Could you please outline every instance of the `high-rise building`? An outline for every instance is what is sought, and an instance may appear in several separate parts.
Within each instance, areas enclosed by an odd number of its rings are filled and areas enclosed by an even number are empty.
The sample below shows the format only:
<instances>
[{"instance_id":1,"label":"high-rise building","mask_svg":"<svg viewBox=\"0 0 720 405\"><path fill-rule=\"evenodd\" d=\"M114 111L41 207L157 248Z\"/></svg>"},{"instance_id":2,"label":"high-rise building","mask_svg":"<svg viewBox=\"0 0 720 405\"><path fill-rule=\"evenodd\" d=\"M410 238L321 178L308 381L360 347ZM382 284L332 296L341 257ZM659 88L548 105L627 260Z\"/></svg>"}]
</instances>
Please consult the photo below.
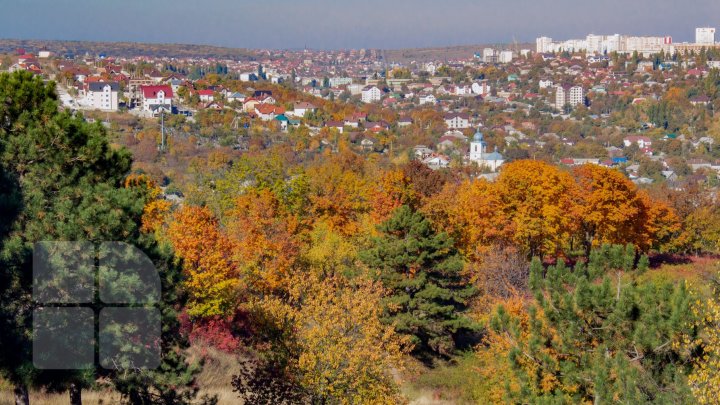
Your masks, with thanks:
<instances>
[{"instance_id":1,"label":"high-rise building","mask_svg":"<svg viewBox=\"0 0 720 405\"><path fill-rule=\"evenodd\" d=\"M569 104L574 107L581 104L584 104L584 91L583 87L579 86L574 86L570 88L569 97Z\"/></svg>"},{"instance_id":2,"label":"high-rise building","mask_svg":"<svg viewBox=\"0 0 720 405\"><path fill-rule=\"evenodd\" d=\"M547 53L552 51L550 49L553 43L553 42L552 38L546 37L540 37L536 39L536 52L539 53Z\"/></svg>"},{"instance_id":3,"label":"high-rise building","mask_svg":"<svg viewBox=\"0 0 720 405\"><path fill-rule=\"evenodd\" d=\"M501 63L508 63L512 62L514 55L512 51L501 51L499 54L498 58L498 62Z\"/></svg>"},{"instance_id":4,"label":"high-rise building","mask_svg":"<svg viewBox=\"0 0 720 405\"><path fill-rule=\"evenodd\" d=\"M696 28L696 44L714 44L715 40L715 33L716 29L708 27L703 27L699 28Z\"/></svg>"},{"instance_id":5,"label":"high-rise building","mask_svg":"<svg viewBox=\"0 0 720 405\"><path fill-rule=\"evenodd\" d=\"M556 95L555 106L558 110L562 110L566 105L570 105L572 107L582 104L584 104L584 90L582 86L561 85L556 87Z\"/></svg>"},{"instance_id":6,"label":"high-rise building","mask_svg":"<svg viewBox=\"0 0 720 405\"><path fill-rule=\"evenodd\" d=\"M496 56L495 49L491 48L485 48L483 51L483 62L488 63L493 63L497 62L497 58Z\"/></svg>"}]
</instances>

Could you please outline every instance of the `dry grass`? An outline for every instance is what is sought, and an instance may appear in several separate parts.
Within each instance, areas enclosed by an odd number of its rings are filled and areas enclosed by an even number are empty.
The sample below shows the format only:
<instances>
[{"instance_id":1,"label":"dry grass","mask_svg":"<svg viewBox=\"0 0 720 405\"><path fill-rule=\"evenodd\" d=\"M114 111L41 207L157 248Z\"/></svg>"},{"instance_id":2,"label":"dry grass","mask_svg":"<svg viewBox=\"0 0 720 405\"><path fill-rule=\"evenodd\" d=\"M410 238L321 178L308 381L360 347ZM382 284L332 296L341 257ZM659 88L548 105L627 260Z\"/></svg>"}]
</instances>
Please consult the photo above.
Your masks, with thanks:
<instances>
[{"instance_id":1,"label":"dry grass","mask_svg":"<svg viewBox=\"0 0 720 405\"><path fill-rule=\"evenodd\" d=\"M712 295L713 289L717 286L714 281L718 279L718 275L720 272L720 260L716 257L699 257L689 256L684 259L688 262L676 264L670 263L662 264L656 268L652 268L640 277L640 281L667 281L676 283L683 282L687 282L690 288L700 294L701 297L708 297Z\"/></svg>"},{"instance_id":2,"label":"dry grass","mask_svg":"<svg viewBox=\"0 0 720 405\"><path fill-rule=\"evenodd\" d=\"M232 390L231 381L233 375L239 373L239 366L236 358L213 349L197 347L189 349L188 356L189 360L193 361L202 357L206 360L203 369L197 378L197 383L201 388L198 399L205 395L217 396L219 405L235 405L243 403ZM120 403L120 394L111 390L105 391L83 391L83 405L107 405ZM58 405L69 404L69 397L68 393L52 394L35 391L30 394L31 405ZM0 381L0 405L14 405L14 399L12 388Z\"/></svg>"},{"instance_id":3,"label":"dry grass","mask_svg":"<svg viewBox=\"0 0 720 405\"><path fill-rule=\"evenodd\" d=\"M97 392L83 391L83 405L103 405L116 404L120 401L120 397L117 393L110 391ZM66 393L54 394L50 394L39 392L33 392L30 396L30 403L34 405L58 405L69 404L69 395ZM2 390L0 393L0 405L14 405L14 398L11 390Z\"/></svg>"}]
</instances>

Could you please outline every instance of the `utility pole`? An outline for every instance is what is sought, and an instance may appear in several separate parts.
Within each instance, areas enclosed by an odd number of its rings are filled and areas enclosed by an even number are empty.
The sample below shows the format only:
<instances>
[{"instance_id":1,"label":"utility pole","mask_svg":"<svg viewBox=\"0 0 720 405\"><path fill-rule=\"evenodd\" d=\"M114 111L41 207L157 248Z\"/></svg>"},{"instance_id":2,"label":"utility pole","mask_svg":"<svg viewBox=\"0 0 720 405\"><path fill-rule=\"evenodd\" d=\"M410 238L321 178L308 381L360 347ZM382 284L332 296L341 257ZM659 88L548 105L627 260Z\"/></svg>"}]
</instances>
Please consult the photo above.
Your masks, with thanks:
<instances>
[{"instance_id":1,"label":"utility pole","mask_svg":"<svg viewBox=\"0 0 720 405\"><path fill-rule=\"evenodd\" d=\"M161 110L161 151L164 152L165 150L165 137L164 118L164 110Z\"/></svg>"}]
</instances>

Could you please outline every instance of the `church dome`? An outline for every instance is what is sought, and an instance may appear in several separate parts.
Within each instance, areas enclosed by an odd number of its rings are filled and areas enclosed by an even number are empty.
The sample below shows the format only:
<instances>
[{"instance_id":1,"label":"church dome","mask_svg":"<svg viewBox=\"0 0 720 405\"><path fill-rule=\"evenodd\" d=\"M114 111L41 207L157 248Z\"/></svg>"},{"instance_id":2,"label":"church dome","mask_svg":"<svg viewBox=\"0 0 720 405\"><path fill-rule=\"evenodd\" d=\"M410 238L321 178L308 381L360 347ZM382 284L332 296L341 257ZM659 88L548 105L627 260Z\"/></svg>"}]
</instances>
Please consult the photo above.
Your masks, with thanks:
<instances>
[{"instance_id":1,"label":"church dome","mask_svg":"<svg viewBox=\"0 0 720 405\"><path fill-rule=\"evenodd\" d=\"M484 142L484 138L482 133L481 133L479 129L478 129L473 138L473 142Z\"/></svg>"}]
</instances>

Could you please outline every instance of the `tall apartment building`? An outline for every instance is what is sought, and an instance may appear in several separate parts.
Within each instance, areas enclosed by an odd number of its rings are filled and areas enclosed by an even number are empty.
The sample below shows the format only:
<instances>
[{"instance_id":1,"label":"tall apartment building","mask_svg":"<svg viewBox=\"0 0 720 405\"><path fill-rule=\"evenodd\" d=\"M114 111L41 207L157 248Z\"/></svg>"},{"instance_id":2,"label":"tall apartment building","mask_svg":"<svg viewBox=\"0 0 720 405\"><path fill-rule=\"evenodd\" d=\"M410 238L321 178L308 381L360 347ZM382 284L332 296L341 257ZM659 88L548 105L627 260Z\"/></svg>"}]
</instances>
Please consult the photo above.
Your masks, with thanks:
<instances>
[{"instance_id":1,"label":"tall apartment building","mask_svg":"<svg viewBox=\"0 0 720 405\"><path fill-rule=\"evenodd\" d=\"M501 51L499 54L498 58L498 62L501 63L511 63L515 54L511 51Z\"/></svg>"},{"instance_id":2,"label":"tall apartment building","mask_svg":"<svg viewBox=\"0 0 720 405\"><path fill-rule=\"evenodd\" d=\"M573 107L584 103L584 90L582 86L561 85L556 87L556 93L555 106L558 110L562 110L565 105L569 105Z\"/></svg>"},{"instance_id":3,"label":"tall apartment building","mask_svg":"<svg viewBox=\"0 0 720 405\"><path fill-rule=\"evenodd\" d=\"M485 48L483 51L483 62L488 63L493 63L497 62L497 59L495 49L491 48Z\"/></svg>"},{"instance_id":4,"label":"tall apartment building","mask_svg":"<svg viewBox=\"0 0 720 405\"><path fill-rule=\"evenodd\" d=\"M552 52L551 49L552 44L553 46L553 42L552 38L546 37L540 37L536 39L536 52L539 53L545 53Z\"/></svg>"},{"instance_id":5,"label":"tall apartment building","mask_svg":"<svg viewBox=\"0 0 720 405\"><path fill-rule=\"evenodd\" d=\"M611 35L596 35L592 34L583 39L571 39L557 42L553 42L551 38L545 37L536 38L537 51L542 53L551 52L564 52L562 51L575 52L586 51L589 53L609 53L613 52L626 53L630 53L637 52L643 54L650 54L659 52L672 44L672 37L648 37L626 36L617 34Z\"/></svg>"},{"instance_id":6,"label":"tall apartment building","mask_svg":"<svg viewBox=\"0 0 720 405\"><path fill-rule=\"evenodd\" d=\"M89 107L102 110L110 111L114 111L118 110L118 106L119 84L116 82L93 82L88 85L86 93L86 102Z\"/></svg>"},{"instance_id":7,"label":"tall apartment building","mask_svg":"<svg viewBox=\"0 0 720 405\"><path fill-rule=\"evenodd\" d=\"M695 39L696 44L715 44L715 33L716 29L708 27L702 27L700 28L696 28L696 41Z\"/></svg>"}]
</instances>

